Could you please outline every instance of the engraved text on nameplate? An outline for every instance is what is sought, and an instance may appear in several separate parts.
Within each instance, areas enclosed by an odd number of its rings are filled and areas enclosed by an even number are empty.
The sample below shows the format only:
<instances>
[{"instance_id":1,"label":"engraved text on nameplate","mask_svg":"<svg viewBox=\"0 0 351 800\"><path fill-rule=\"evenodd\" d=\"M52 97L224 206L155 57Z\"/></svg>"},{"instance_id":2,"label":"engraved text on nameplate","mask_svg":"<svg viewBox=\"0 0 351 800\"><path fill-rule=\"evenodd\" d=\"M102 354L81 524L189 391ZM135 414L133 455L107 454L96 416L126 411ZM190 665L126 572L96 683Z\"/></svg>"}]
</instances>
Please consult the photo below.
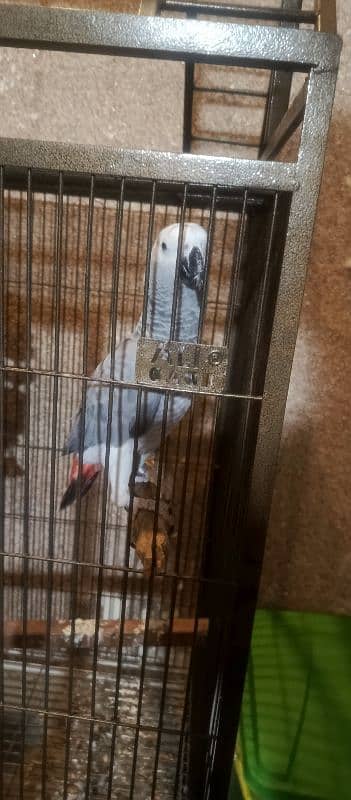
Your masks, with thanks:
<instances>
[{"instance_id":1,"label":"engraved text on nameplate","mask_svg":"<svg viewBox=\"0 0 351 800\"><path fill-rule=\"evenodd\" d=\"M137 382L160 388L192 389L196 391L222 393L225 389L228 360L228 351L226 347L193 343L175 342L163 342L146 338L140 338L137 349L135 378Z\"/></svg>"}]
</instances>

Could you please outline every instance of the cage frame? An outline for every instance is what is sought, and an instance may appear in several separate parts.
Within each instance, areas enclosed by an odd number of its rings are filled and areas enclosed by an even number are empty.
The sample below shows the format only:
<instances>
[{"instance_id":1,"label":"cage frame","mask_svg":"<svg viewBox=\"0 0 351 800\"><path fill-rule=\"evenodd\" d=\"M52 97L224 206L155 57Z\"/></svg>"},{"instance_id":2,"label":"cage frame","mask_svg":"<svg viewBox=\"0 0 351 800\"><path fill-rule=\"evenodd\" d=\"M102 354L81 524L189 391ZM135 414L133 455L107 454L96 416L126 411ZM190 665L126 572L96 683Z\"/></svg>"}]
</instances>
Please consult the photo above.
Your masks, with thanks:
<instances>
[{"instance_id":1,"label":"cage frame","mask_svg":"<svg viewBox=\"0 0 351 800\"><path fill-rule=\"evenodd\" d=\"M140 14L155 14L164 11L182 12L189 15L202 13L219 17L230 17L236 19L248 19L253 18L265 21L271 21L291 23L309 23L314 24L317 30L332 33L337 33L336 12L336 3L332 0L315 0L313 10L301 10L302 0L282 0L281 8L273 7L245 6L245 3L229 2L220 3L209 0L202 2L195 0L141 0Z\"/></svg>"},{"instance_id":2,"label":"cage frame","mask_svg":"<svg viewBox=\"0 0 351 800\"><path fill-rule=\"evenodd\" d=\"M224 23L77 11L62 9L21 7L2 5L0 9L0 46L35 48L70 52L156 58L193 63L220 64L269 68L283 74L286 69L308 72L307 91L300 96L291 118L288 111L281 116L275 141L269 140L263 153L267 160L258 160L110 148L0 138L0 165L20 177L24 170L52 171L70 174L82 172L96 175L157 180L166 176L170 182L191 181L203 186L222 184L231 188L287 192L292 195L271 339L269 349L249 494L245 534L249 539L249 547L242 543L243 574L236 593L236 613L230 622L228 634L233 639L232 658L221 677L221 711L210 766L206 772L205 755L200 746L193 754L195 782L191 791L210 800L225 798L228 788L254 611L256 603L275 474L303 295L306 271L316 211L336 81L341 42L337 34L260 26L260 35L249 25L229 25ZM302 132L297 161L287 163L272 161L272 156L302 116ZM209 709L203 708L210 726ZM205 680L202 689L206 696L208 688ZM212 648L209 635L207 649Z\"/></svg>"}]
</instances>

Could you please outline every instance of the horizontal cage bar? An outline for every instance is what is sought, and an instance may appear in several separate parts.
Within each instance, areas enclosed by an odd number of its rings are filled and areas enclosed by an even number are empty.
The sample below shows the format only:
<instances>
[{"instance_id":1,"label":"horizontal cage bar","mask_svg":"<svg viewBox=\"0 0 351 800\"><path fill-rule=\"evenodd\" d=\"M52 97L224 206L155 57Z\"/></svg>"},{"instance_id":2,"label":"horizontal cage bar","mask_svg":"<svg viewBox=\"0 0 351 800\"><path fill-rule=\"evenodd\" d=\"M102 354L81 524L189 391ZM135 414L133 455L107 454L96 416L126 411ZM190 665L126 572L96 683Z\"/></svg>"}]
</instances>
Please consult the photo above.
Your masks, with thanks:
<instances>
[{"instance_id":1,"label":"horizontal cage bar","mask_svg":"<svg viewBox=\"0 0 351 800\"><path fill-rule=\"evenodd\" d=\"M160 0L160 11L167 11L223 17L230 17L235 19L259 20L294 24L292 23L317 25L318 15L314 10L298 10L286 8L265 7L254 5L247 5L227 2L225 3L199 2L195 0Z\"/></svg>"},{"instance_id":2,"label":"horizontal cage bar","mask_svg":"<svg viewBox=\"0 0 351 800\"><path fill-rule=\"evenodd\" d=\"M37 555L26 554L15 551L1 551L0 557L10 559L19 559L26 561L37 562L44 565L51 564L61 566L77 566L93 570L103 570L107 572L115 572L128 574L143 577L145 572L141 569L138 569L131 566L126 567L122 565L110 564L102 562L91 562L80 559L79 560L49 557ZM162 578L172 580L185 581L193 583L202 583L225 587L231 589L235 587L236 582L220 578L204 577L200 575L189 575L183 572L181 573L167 571L162 574Z\"/></svg>"},{"instance_id":3,"label":"horizontal cage bar","mask_svg":"<svg viewBox=\"0 0 351 800\"><path fill-rule=\"evenodd\" d=\"M45 710L39 707L28 705L21 705L13 703L0 703L0 708L33 713L43 716L50 717L54 719L71 720L75 720L83 722L94 722L109 727L115 727L127 730L140 730L146 732L158 732L159 728L150 724L140 723L135 723L117 720L111 720L100 717L94 717L86 715L72 714L57 711ZM161 729L163 734L169 735L175 738L181 734L181 730L179 729L165 727ZM208 740L216 737L205 734L191 732L191 736L197 739Z\"/></svg>"},{"instance_id":4,"label":"horizontal cage bar","mask_svg":"<svg viewBox=\"0 0 351 800\"><path fill-rule=\"evenodd\" d=\"M267 28L261 27L259 38L250 26L233 26L229 24L163 18L76 11L62 9L17 7L2 5L0 9L0 45L60 50L181 60L221 64L253 65L261 67L268 67L273 65L301 70L315 66L324 69L336 69L340 47L338 36L305 31Z\"/></svg>"},{"instance_id":5,"label":"horizontal cage bar","mask_svg":"<svg viewBox=\"0 0 351 800\"><path fill-rule=\"evenodd\" d=\"M165 389L172 394L200 396L205 395L209 397L224 397L235 400L247 400L260 402L262 399L262 395L256 394L245 394L214 391L209 388L199 388L199 389L174 386L153 384L141 380L137 382L131 382L115 379L92 379L90 375L64 372L55 372L51 370L42 370L33 368L6 366L1 366L0 370L5 373L9 373L27 376L43 376L55 378L63 378L90 384L95 386L119 387L122 389L145 389L150 390L151 386L154 393L164 393Z\"/></svg>"},{"instance_id":6,"label":"horizontal cage bar","mask_svg":"<svg viewBox=\"0 0 351 800\"><path fill-rule=\"evenodd\" d=\"M0 163L5 166L10 179L23 181L25 176L23 170L38 170L68 173L91 173L96 176L111 176L162 181L166 180L172 183L189 183L207 187L215 185L229 189L246 189L291 192L299 188L296 164L273 162L259 162L250 160L152 151L128 150L117 150L107 147L98 147L86 145L70 145L52 142L35 142L28 140L14 140L1 138L0 143ZM47 175L49 189L51 175Z\"/></svg>"}]
</instances>

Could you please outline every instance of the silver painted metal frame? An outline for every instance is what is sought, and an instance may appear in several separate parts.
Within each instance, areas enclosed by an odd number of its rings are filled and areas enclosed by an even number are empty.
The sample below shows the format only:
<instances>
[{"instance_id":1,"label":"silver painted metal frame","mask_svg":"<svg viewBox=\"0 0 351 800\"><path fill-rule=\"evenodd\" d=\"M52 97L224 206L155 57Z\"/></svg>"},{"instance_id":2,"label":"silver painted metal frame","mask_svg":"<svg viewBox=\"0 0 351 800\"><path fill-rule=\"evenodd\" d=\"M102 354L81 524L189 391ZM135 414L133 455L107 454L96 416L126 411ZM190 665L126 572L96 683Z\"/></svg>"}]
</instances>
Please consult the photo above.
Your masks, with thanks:
<instances>
[{"instance_id":1,"label":"silver painted metal frame","mask_svg":"<svg viewBox=\"0 0 351 800\"><path fill-rule=\"evenodd\" d=\"M317 67L311 71L296 174L299 186L293 194L283 262L267 368L251 493L251 514L257 521L257 516L268 521L276 465L294 352L295 348L307 266L322 175L325 152L334 96L337 64L333 70L323 71Z\"/></svg>"},{"instance_id":2,"label":"silver painted metal frame","mask_svg":"<svg viewBox=\"0 0 351 800\"><path fill-rule=\"evenodd\" d=\"M125 149L115 150L108 147L100 147L41 141L19 140L0 138L0 158L2 164L17 168L27 168L68 172L92 173L95 175L122 176L152 180L168 180L172 182L187 182L205 185L217 184L229 188L267 190L295 191L298 187L297 166L292 163L267 162L156 151L132 150Z\"/></svg>"},{"instance_id":3,"label":"silver painted metal frame","mask_svg":"<svg viewBox=\"0 0 351 800\"><path fill-rule=\"evenodd\" d=\"M339 39L328 34L319 34L312 31L266 27L254 28L254 35L251 27L246 25L229 25L225 23L138 16L63 9L9 5L0 5L0 45L80 52L191 61L261 67L288 66L299 72L317 66L319 70L336 69L339 50Z\"/></svg>"},{"instance_id":4,"label":"silver painted metal frame","mask_svg":"<svg viewBox=\"0 0 351 800\"><path fill-rule=\"evenodd\" d=\"M291 193L292 197L287 234L267 366L253 469L248 510L248 528L264 533L268 521L291 369L296 340L306 272L332 108L341 43L337 35L292 29L245 26L219 23L75 11L58 9L0 6L0 46L30 47L68 51L180 60L188 63L199 62L280 69L290 69L308 73L306 103L298 103L299 120L303 117L301 141L296 164L145 151L117 150L51 143L0 139L0 166L89 173L103 175L185 182ZM221 783L209 787L206 797L220 799L226 775ZM274 151L271 147L266 154L270 159ZM238 720L233 717L233 730Z\"/></svg>"}]
</instances>

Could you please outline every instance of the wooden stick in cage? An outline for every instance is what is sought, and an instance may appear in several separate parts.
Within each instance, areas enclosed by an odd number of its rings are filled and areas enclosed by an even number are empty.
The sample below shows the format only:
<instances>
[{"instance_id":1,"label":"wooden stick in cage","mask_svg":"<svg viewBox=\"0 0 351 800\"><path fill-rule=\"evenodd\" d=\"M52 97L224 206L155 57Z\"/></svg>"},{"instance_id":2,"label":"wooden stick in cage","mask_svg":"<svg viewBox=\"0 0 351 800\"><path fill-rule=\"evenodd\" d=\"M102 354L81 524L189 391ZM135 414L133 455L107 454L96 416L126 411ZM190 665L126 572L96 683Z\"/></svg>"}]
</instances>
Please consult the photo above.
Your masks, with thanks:
<instances>
[{"instance_id":1,"label":"wooden stick in cage","mask_svg":"<svg viewBox=\"0 0 351 800\"><path fill-rule=\"evenodd\" d=\"M151 572L154 552L154 566L156 574L162 572L166 569L167 559L170 543L170 535L174 530L174 522L171 504L163 499L159 501L159 512L157 516L157 528L155 532L155 508L156 486L151 482L144 483L135 484L134 489L133 517L132 544L139 558L143 565L145 574L149 576Z\"/></svg>"},{"instance_id":2,"label":"wooden stick in cage","mask_svg":"<svg viewBox=\"0 0 351 800\"><path fill-rule=\"evenodd\" d=\"M135 517L133 529L134 533L134 545L138 556L143 565L146 576L149 576L151 572L153 551L153 545L155 549L155 568L156 572L161 572L165 570L167 561L167 557L169 546L169 538L166 530L158 530L154 537L154 513L146 509L144 510L139 510Z\"/></svg>"},{"instance_id":3,"label":"wooden stick in cage","mask_svg":"<svg viewBox=\"0 0 351 800\"><path fill-rule=\"evenodd\" d=\"M22 620L4 622L4 644L7 649L23 647L24 641L27 647L39 648L45 646L46 638L49 632L51 642L60 646L69 646L71 641L72 629L70 620L53 620L48 631L47 621L31 619L27 621L24 633ZM151 619L148 625L147 644L154 646L182 646L191 645L195 630L198 637L205 637L208 631L208 620L203 618L196 620L192 618L174 618L171 631L168 621ZM81 648L93 648L96 631L96 620L76 618L74 626L74 645ZM99 621L98 630L98 644L110 647L118 643L121 632L121 622L116 620L108 619ZM124 621L123 630L123 640L126 646L144 645L145 624L143 620L132 619Z\"/></svg>"}]
</instances>

